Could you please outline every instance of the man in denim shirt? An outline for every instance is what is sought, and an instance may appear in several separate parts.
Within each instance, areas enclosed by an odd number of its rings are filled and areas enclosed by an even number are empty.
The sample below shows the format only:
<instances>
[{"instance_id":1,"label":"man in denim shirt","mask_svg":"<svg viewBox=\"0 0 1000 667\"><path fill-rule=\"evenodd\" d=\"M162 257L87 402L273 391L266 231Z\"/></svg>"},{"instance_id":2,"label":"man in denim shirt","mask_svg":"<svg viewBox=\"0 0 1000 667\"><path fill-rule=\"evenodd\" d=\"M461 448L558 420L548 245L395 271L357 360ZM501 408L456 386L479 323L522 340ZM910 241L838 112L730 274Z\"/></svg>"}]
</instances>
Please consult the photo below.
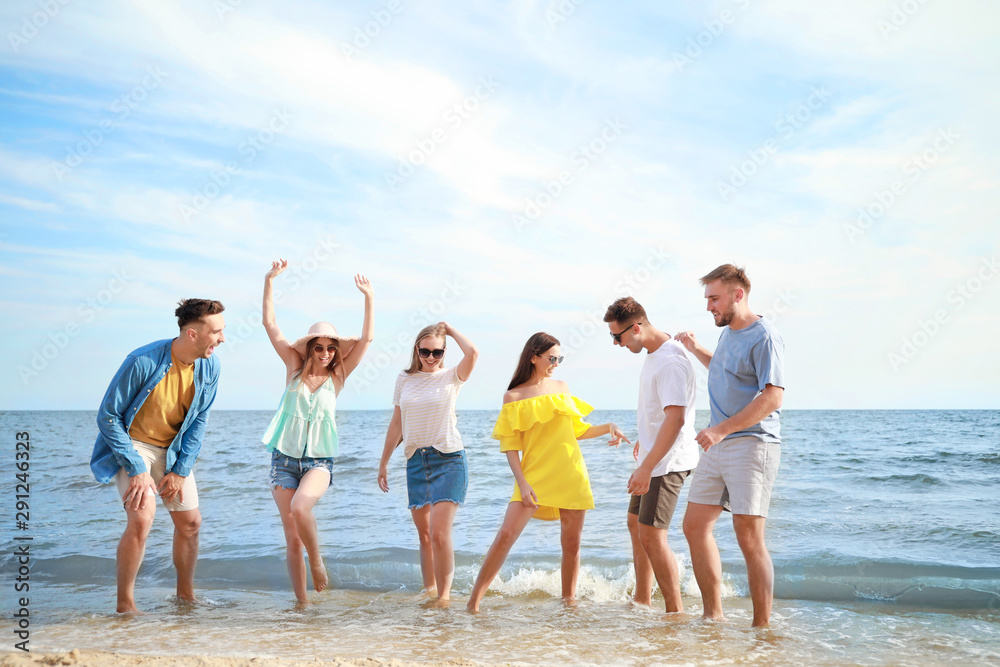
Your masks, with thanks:
<instances>
[{"instance_id":1,"label":"man in denim shirt","mask_svg":"<svg viewBox=\"0 0 1000 667\"><path fill-rule=\"evenodd\" d=\"M178 337L148 344L129 354L110 384L98 412L98 433L91 460L91 468L99 483L116 482L127 516L127 525L117 549L117 612L136 612L134 585L156 509L154 494L159 493L174 522L173 559L177 574L177 598L188 601L195 601L193 580L198 551L198 537L201 520L193 471L201 446L208 414L216 394L220 369L217 358L211 357L216 347L224 341L223 305L215 300L191 299L181 301L175 312L180 330Z\"/></svg>"}]
</instances>

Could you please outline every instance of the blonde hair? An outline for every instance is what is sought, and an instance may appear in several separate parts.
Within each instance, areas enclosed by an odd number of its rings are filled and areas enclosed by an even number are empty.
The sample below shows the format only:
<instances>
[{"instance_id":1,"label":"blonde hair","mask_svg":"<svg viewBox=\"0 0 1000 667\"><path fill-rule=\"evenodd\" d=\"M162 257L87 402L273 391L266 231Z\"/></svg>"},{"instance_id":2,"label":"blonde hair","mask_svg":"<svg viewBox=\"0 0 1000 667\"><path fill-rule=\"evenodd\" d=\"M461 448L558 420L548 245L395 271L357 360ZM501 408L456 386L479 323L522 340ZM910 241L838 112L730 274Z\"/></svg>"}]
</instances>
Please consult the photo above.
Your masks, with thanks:
<instances>
[{"instance_id":1,"label":"blonde hair","mask_svg":"<svg viewBox=\"0 0 1000 667\"><path fill-rule=\"evenodd\" d=\"M403 371L410 375L420 370L421 365L418 350L419 342L424 338L429 336L446 337L446 330L444 326L439 323L426 326L420 330L415 340L411 355L411 362L408 368Z\"/></svg>"},{"instance_id":2,"label":"blonde hair","mask_svg":"<svg viewBox=\"0 0 1000 667\"><path fill-rule=\"evenodd\" d=\"M746 275L745 270L732 264L725 264L718 267L700 279L701 284L705 286L712 282L719 280L723 282L731 291L738 287L743 288L745 293L749 294L751 286L749 279Z\"/></svg>"}]
</instances>

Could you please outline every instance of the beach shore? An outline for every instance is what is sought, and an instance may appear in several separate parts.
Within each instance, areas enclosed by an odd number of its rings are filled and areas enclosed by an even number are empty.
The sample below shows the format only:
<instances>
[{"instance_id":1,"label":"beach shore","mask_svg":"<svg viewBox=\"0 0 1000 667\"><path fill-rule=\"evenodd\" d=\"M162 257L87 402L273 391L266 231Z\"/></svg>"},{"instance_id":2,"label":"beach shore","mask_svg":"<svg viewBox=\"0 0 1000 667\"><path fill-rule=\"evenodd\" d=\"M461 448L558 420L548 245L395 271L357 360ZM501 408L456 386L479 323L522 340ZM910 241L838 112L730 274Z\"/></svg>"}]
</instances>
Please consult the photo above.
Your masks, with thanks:
<instances>
[{"instance_id":1,"label":"beach shore","mask_svg":"<svg viewBox=\"0 0 1000 667\"><path fill-rule=\"evenodd\" d=\"M483 667L484 663L465 660L451 660L443 662L410 662L393 659L388 661L372 658L334 658L323 660L298 660L269 657L237 657L142 655L117 653L94 650L74 650L62 653L36 653L0 652L0 667L26 667L34 665L84 665L91 667L259 667L267 666L286 667L429 667L434 666Z\"/></svg>"}]
</instances>

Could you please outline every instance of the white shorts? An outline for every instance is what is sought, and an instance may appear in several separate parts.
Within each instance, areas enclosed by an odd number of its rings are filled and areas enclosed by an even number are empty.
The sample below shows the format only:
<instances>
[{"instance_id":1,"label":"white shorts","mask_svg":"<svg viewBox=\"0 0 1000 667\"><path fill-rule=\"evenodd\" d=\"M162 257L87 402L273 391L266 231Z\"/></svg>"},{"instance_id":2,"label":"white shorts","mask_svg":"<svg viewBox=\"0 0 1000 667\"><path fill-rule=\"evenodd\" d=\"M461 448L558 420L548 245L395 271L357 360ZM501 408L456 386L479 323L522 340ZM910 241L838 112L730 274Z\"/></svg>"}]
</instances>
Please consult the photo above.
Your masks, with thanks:
<instances>
[{"instance_id":1,"label":"white shorts","mask_svg":"<svg viewBox=\"0 0 1000 667\"><path fill-rule=\"evenodd\" d=\"M691 478L688 495L688 503L719 505L735 514L767 516L771 493L780 461L780 442L765 442L756 436L741 436L720 441L701 454L700 460Z\"/></svg>"},{"instance_id":2,"label":"white shorts","mask_svg":"<svg viewBox=\"0 0 1000 667\"><path fill-rule=\"evenodd\" d=\"M154 481L154 485L158 486L165 475L166 455L168 449L132 439L132 445L143 460ZM164 506L170 511L184 511L199 508L199 498L193 472L186 478L179 494L180 500L176 497L171 501L164 501ZM123 467L118 472L115 480L120 498L123 498L129 487L130 479Z\"/></svg>"}]
</instances>

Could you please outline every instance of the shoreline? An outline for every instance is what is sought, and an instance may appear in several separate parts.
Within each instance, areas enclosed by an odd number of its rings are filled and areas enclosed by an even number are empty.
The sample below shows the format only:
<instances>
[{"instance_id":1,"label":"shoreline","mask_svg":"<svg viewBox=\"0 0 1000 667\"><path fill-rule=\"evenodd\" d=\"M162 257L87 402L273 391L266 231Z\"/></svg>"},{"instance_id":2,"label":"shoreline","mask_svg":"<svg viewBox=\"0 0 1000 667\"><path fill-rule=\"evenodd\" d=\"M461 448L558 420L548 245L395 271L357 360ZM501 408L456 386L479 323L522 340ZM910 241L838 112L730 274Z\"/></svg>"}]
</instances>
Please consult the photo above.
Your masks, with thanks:
<instances>
[{"instance_id":1,"label":"shoreline","mask_svg":"<svg viewBox=\"0 0 1000 667\"><path fill-rule=\"evenodd\" d=\"M37 665L84 665L96 667L260 667L264 665L282 667L434 667L442 666L455 667L490 667L486 664L464 659L458 659L441 662L415 662L393 659L386 660L375 658L338 657L322 660L288 659L268 656L262 657L245 657L200 655L160 655L134 654L84 649L74 649L67 652L22 652L0 651L0 667L27 667Z\"/></svg>"}]
</instances>

